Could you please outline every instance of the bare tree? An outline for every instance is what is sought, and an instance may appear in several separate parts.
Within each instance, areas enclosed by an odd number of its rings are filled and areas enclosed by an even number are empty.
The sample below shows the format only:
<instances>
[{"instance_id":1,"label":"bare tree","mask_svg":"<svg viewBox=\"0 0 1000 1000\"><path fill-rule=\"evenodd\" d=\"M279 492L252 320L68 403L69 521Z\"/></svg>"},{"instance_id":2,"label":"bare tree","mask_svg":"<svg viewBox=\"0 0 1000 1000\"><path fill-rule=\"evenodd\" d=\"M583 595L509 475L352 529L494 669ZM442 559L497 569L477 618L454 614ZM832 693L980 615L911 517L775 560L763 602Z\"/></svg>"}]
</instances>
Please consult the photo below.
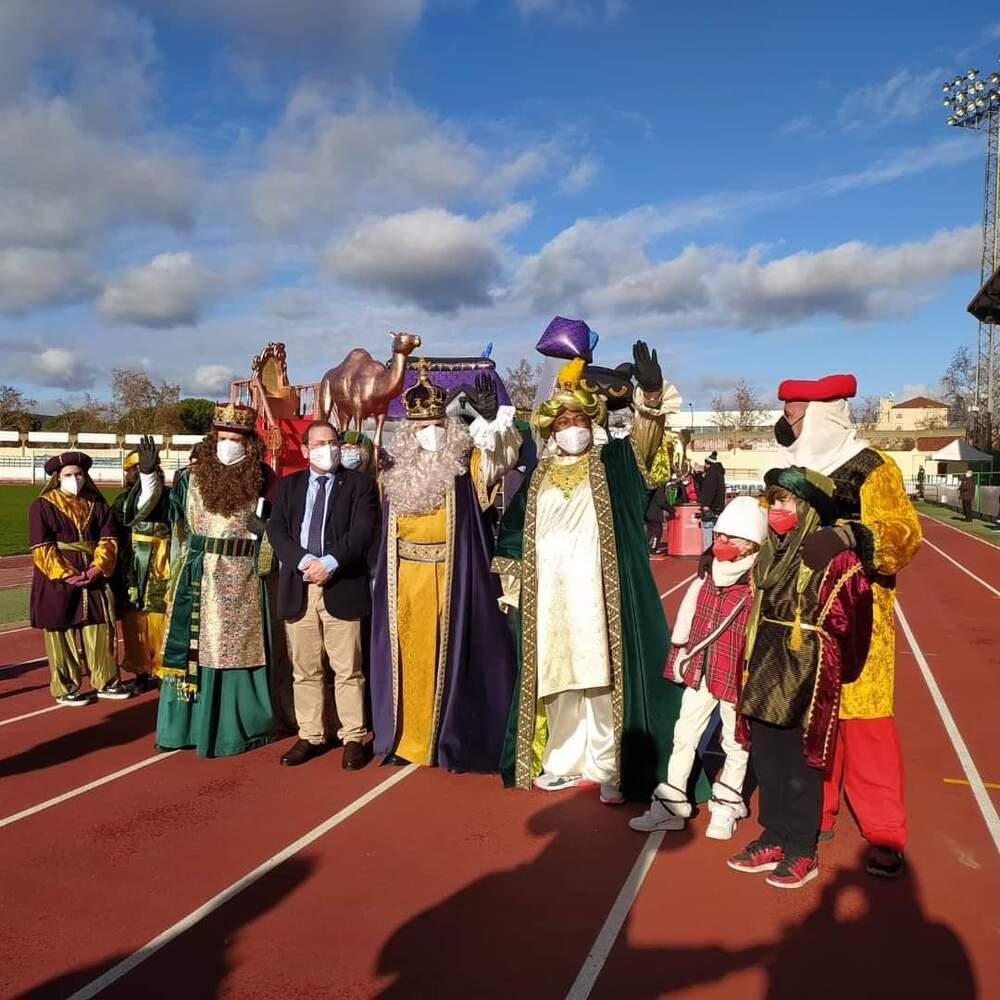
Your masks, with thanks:
<instances>
[{"instance_id":1,"label":"bare tree","mask_svg":"<svg viewBox=\"0 0 1000 1000\"><path fill-rule=\"evenodd\" d=\"M850 411L853 422L865 433L870 433L878 427L881 414L881 399L877 396L869 396L850 404Z\"/></svg>"},{"instance_id":2,"label":"bare tree","mask_svg":"<svg viewBox=\"0 0 1000 1000\"><path fill-rule=\"evenodd\" d=\"M22 391L10 385L0 384L0 429L26 432L31 429L32 421L32 412L38 405L36 400L28 398Z\"/></svg>"},{"instance_id":3,"label":"bare tree","mask_svg":"<svg viewBox=\"0 0 1000 1000\"><path fill-rule=\"evenodd\" d=\"M98 399L86 392L81 401L59 400L61 413L45 421L42 429L66 431L71 433L88 432L101 432L113 430L114 416L110 405L105 401Z\"/></svg>"},{"instance_id":4,"label":"bare tree","mask_svg":"<svg viewBox=\"0 0 1000 1000\"><path fill-rule=\"evenodd\" d=\"M733 418L733 413L729 406L726 398L720 394L712 398L710 405L712 412L710 423L721 431L731 431L736 429L736 424Z\"/></svg>"},{"instance_id":5,"label":"bare tree","mask_svg":"<svg viewBox=\"0 0 1000 1000\"><path fill-rule=\"evenodd\" d=\"M948 420L954 424L962 424L967 421L969 410L975 403L976 369L977 365L975 356L969 345L962 345L955 352L940 380L945 400L949 406Z\"/></svg>"},{"instance_id":6,"label":"bare tree","mask_svg":"<svg viewBox=\"0 0 1000 1000\"><path fill-rule=\"evenodd\" d=\"M504 377L504 381L513 404L520 409L530 409L533 405L538 390L538 386L542 371L542 363L532 365L528 359L522 358L514 368L508 368Z\"/></svg>"},{"instance_id":7,"label":"bare tree","mask_svg":"<svg viewBox=\"0 0 1000 1000\"><path fill-rule=\"evenodd\" d=\"M169 432L177 430L180 426L179 408L180 386L162 381L157 383L143 370L120 367L112 370L112 388L113 404L118 430L125 433L152 432Z\"/></svg>"},{"instance_id":8,"label":"bare tree","mask_svg":"<svg viewBox=\"0 0 1000 1000\"><path fill-rule=\"evenodd\" d=\"M765 407L759 393L742 378L736 384L733 391L733 400L735 415L736 429L740 431L747 431L760 427L764 421Z\"/></svg>"}]
</instances>

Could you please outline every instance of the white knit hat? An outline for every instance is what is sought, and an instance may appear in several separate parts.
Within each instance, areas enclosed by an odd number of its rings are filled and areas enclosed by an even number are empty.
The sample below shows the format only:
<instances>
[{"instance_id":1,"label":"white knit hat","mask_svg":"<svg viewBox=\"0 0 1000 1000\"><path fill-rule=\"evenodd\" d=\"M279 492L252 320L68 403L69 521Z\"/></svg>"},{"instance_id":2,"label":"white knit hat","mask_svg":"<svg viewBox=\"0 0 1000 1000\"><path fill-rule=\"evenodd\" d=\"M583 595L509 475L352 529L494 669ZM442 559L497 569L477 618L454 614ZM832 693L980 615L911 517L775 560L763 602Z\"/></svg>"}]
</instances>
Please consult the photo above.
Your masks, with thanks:
<instances>
[{"instance_id":1,"label":"white knit hat","mask_svg":"<svg viewBox=\"0 0 1000 1000\"><path fill-rule=\"evenodd\" d=\"M727 505L719 516L714 526L715 532L761 544L766 539L768 531L768 523L766 511L761 507L758 499L748 496L737 496Z\"/></svg>"}]
</instances>

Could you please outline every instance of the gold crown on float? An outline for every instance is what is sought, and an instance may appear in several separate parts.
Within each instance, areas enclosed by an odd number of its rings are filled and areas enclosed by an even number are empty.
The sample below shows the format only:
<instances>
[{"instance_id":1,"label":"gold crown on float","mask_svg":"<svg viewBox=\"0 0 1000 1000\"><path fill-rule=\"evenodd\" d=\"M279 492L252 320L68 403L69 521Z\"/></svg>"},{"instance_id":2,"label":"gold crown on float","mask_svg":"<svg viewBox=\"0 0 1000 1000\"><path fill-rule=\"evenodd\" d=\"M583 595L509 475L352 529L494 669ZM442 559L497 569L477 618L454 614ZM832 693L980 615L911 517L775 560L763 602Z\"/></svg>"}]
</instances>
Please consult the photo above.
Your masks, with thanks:
<instances>
[{"instance_id":1,"label":"gold crown on float","mask_svg":"<svg viewBox=\"0 0 1000 1000\"><path fill-rule=\"evenodd\" d=\"M443 389L431 381L428 374L429 366L425 357L415 362L418 374L416 383L403 393L402 401L407 420L442 420L446 414L446 395Z\"/></svg>"},{"instance_id":2,"label":"gold crown on float","mask_svg":"<svg viewBox=\"0 0 1000 1000\"><path fill-rule=\"evenodd\" d=\"M248 433L254 431L257 417L256 411L251 407L230 402L223 404L216 404L213 422L213 428Z\"/></svg>"}]
</instances>

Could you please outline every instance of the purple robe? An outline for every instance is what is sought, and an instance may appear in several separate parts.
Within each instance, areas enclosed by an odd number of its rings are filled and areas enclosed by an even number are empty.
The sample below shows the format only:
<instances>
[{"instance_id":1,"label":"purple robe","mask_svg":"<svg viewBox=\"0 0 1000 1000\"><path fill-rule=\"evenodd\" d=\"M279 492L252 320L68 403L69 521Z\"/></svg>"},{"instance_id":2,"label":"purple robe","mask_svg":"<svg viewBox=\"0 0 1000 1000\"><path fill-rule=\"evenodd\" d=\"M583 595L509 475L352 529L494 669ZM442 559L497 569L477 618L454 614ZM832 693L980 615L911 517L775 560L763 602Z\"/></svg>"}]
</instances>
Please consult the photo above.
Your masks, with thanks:
<instances>
[{"instance_id":1,"label":"purple robe","mask_svg":"<svg viewBox=\"0 0 1000 1000\"><path fill-rule=\"evenodd\" d=\"M498 771L513 690L515 667L513 635L498 605L499 580L490 570L494 542L467 473L456 479L449 641L444 673L444 687L437 730L432 741L432 760L449 770L491 773ZM393 660L389 644L387 557L396 559L396 552L389 553L389 515L384 504L382 537L373 595L370 686L372 702L375 753L383 756L393 754L400 735L400 716L393 704ZM428 616L429 625L436 620Z\"/></svg>"}]
</instances>

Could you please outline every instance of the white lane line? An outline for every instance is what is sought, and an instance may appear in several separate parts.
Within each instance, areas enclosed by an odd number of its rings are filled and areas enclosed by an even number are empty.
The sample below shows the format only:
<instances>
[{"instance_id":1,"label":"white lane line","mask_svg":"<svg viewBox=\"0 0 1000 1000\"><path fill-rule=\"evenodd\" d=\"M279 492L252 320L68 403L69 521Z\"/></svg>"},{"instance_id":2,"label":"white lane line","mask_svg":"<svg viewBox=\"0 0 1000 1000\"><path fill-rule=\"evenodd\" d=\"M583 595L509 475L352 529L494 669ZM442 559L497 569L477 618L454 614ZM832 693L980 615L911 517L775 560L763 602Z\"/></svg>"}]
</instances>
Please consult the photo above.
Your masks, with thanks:
<instances>
[{"instance_id":1,"label":"white lane line","mask_svg":"<svg viewBox=\"0 0 1000 1000\"><path fill-rule=\"evenodd\" d=\"M0 828L7 826L55 806L146 767L168 758L182 751L174 750L155 754L134 764L71 790L67 792L4 818L0 819Z\"/></svg>"},{"instance_id":2,"label":"white lane line","mask_svg":"<svg viewBox=\"0 0 1000 1000\"><path fill-rule=\"evenodd\" d=\"M57 704L42 709L10 718L0 720L0 726L3 726L28 719L57 710L65 706Z\"/></svg>"},{"instance_id":3,"label":"white lane line","mask_svg":"<svg viewBox=\"0 0 1000 1000\"><path fill-rule=\"evenodd\" d=\"M992 838L996 849L1000 854L1000 818L955 721L910 626L897 598L895 609L897 617L946 730Z\"/></svg>"},{"instance_id":4,"label":"white lane line","mask_svg":"<svg viewBox=\"0 0 1000 1000\"><path fill-rule=\"evenodd\" d=\"M1000 548L999 546L977 536L929 515L917 512L919 516L932 523L953 531L964 537L980 543L994 550ZM998 539L1000 539L1000 533L998 533Z\"/></svg>"},{"instance_id":5,"label":"white lane line","mask_svg":"<svg viewBox=\"0 0 1000 1000\"><path fill-rule=\"evenodd\" d=\"M659 595L661 600L675 592L695 579L696 574L692 574L679 583Z\"/></svg>"},{"instance_id":6,"label":"white lane line","mask_svg":"<svg viewBox=\"0 0 1000 1000\"><path fill-rule=\"evenodd\" d=\"M102 975L72 995L68 1000L89 1000L130 972L199 922L220 908L254 883L353 815L418 769L418 765L410 764L364 794L200 906Z\"/></svg>"},{"instance_id":7,"label":"white lane line","mask_svg":"<svg viewBox=\"0 0 1000 1000\"><path fill-rule=\"evenodd\" d=\"M644 880L648 873L664 837L664 831L657 831L648 836L635 862L577 976L567 995L566 1000L586 1000L589 996L621 930Z\"/></svg>"},{"instance_id":8,"label":"white lane line","mask_svg":"<svg viewBox=\"0 0 1000 1000\"><path fill-rule=\"evenodd\" d=\"M922 544L926 545L933 549L967 575L980 584L994 595L1000 598L1000 591L979 577L949 555L942 549L930 541L925 537Z\"/></svg>"},{"instance_id":9,"label":"white lane line","mask_svg":"<svg viewBox=\"0 0 1000 1000\"><path fill-rule=\"evenodd\" d=\"M34 630L34 626L24 626L11 629L0 630L0 637L25 631L30 631Z\"/></svg>"},{"instance_id":10,"label":"white lane line","mask_svg":"<svg viewBox=\"0 0 1000 1000\"><path fill-rule=\"evenodd\" d=\"M40 666L48 662L47 656L37 658L0 666L0 673L5 671L17 669L25 667L33 667Z\"/></svg>"}]
</instances>

